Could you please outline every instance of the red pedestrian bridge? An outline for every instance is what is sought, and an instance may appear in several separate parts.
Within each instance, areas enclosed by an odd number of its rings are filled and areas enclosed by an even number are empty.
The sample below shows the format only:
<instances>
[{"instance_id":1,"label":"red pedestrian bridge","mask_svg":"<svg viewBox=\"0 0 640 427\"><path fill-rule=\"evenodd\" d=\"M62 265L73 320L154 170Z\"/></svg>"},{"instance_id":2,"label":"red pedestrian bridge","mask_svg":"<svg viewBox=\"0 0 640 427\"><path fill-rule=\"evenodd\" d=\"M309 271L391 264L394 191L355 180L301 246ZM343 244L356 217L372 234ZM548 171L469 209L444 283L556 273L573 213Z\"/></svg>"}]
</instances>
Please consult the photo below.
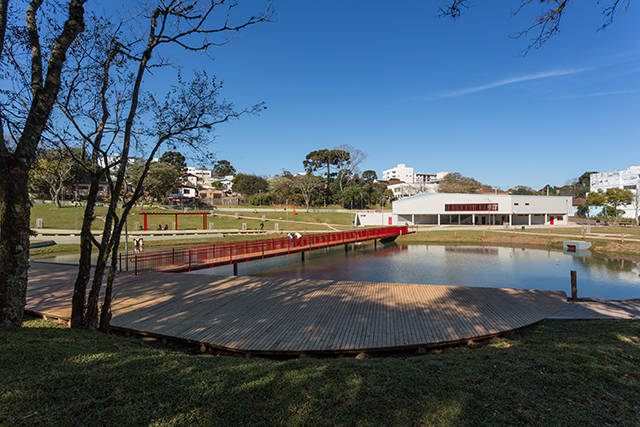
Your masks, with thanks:
<instances>
[{"instance_id":1,"label":"red pedestrian bridge","mask_svg":"<svg viewBox=\"0 0 640 427\"><path fill-rule=\"evenodd\" d=\"M346 245L370 240L391 241L404 234L412 233L407 226L394 226L388 227L306 235L299 238L288 238L268 239L238 242L201 245L188 248L175 248L163 250L126 253L120 253L119 264L120 271L133 271L136 275L144 273L159 272L182 272L228 265L234 265L234 274L237 275L237 264L250 261L297 253L301 253L304 260L304 252L342 245Z\"/></svg>"}]
</instances>

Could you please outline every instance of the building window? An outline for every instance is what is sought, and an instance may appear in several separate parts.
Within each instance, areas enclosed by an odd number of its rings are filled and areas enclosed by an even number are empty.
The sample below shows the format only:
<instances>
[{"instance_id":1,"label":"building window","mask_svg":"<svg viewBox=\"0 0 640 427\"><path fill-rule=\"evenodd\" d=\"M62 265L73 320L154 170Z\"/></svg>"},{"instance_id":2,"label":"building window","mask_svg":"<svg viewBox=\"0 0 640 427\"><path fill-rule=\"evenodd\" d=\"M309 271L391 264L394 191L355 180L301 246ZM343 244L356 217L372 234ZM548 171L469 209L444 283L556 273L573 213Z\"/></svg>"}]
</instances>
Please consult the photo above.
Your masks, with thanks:
<instances>
[{"instance_id":1,"label":"building window","mask_svg":"<svg viewBox=\"0 0 640 427\"><path fill-rule=\"evenodd\" d=\"M454 211L498 211L498 203L486 203L484 204L445 204L445 211L449 212Z\"/></svg>"},{"instance_id":2,"label":"building window","mask_svg":"<svg viewBox=\"0 0 640 427\"><path fill-rule=\"evenodd\" d=\"M515 206L518 206L520 204L518 203L514 203Z\"/></svg>"}]
</instances>

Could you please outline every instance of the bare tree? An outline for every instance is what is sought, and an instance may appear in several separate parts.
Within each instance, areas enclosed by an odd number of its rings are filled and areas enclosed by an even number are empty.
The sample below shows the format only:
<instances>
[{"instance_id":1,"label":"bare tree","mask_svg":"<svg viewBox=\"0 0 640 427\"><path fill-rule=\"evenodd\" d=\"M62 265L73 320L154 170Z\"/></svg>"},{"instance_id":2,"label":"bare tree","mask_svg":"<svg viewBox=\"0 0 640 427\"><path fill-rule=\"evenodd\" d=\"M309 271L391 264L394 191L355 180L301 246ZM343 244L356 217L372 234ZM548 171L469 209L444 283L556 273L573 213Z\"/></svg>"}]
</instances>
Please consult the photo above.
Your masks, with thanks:
<instances>
[{"instance_id":1,"label":"bare tree","mask_svg":"<svg viewBox=\"0 0 640 427\"><path fill-rule=\"evenodd\" d=\"M271 15L271 3L267 0L265 12L231 23L240 3L223 1L173 0L143 11L142 16L148 20L148 29L141 38L130 38L141 24L140 19L124 20L115 28L108 24L116 20L95 20L91 40L85 45L78 45L74 66L69 71L65 96L61 97L60 108L68 123L66 128L51 133L61 141L68 140L70 135L90 147L91 156L81 160L92 179L81 234L81 258L72 301L72 327L109 330L112 290L115 277L120 236L131 208L141 196L151 163L161 147L166 146L171 149L187 145L205 154L204 149L213 139L212 133L216 125L247 114L256 114L264 107L261 103L238 111L232 104L218 100L220 83L203 72L195 72L192 80L185 80L179 72L177 82L163 98L154 93L142 91L143 80L152 68L172 66L172 62L161 54L163 48L207 53L210 48L230 42L239 30L253 24L268 21ZM111 196L102 236L97 240L90 234L99 182L101 175L108 180ZM118 215L117 208L122 194L126 194L127 170L130 158L136 150L145 153L145 160L130 197L122 200L122 213ZM98 302L108 260L112 262L107 274L104 301L100 310ZM94 246L99 250L92 280L90 257ZM86 291L90 279L92 284L87 298Z\"/></svg>"},{"instance_id":2,"label":"bare tree","mask_svg":"<svg viewBox=\"0 0 640 427\"><path fill-rule=\"evenodd\" d=\"M30 204L28 189L28 172L34 162L43 131L48 121L60 88L61 74L68 50L76 38L84 29L84 0L70 0L66 9L67 14L61 27L55 25L57 15L52 13L45 19L37 17L44 0L33 0L27 5L25 13L26 25L18 25L16 15L20 7L9 9L9 0L0 0L0 60L4 66L15 71L15 85L18 89L4 91L0 105L0 174L2 181L0 188L0 328L21 325L25 308L28 271ZM48 40L43 49L40 32L43 25L52 25ZM44 62L48 55L46 69Z\"/></svg>"},{"instance_id":3,"label":"bare tree","mask_svg":"<svg viewBox=\"0 0 640 427\"><path fill-rule=\"evenodd\" d=\"M64 186L71 175L74 164L73 159L66 155L66 152L58 149L51 149L47 150L41 150L39 155L31 171L31 174L34 180L39 180L45 183L49 191L52 202L59 208L61 208L61 197Z\"/></svg>"},{"instance_id":4,"label":"bare tree","mask_svg":"<svg viewBox=\"0 0 640 427\"><path fill-rule=\"evenodd\" d=\"M321 179L309 173L301 176L297 176L293 178L292 186L300 191L305 201L307 212L309 211L310 202L313 194L316 190L323 187L323 183Z\"/></svg>"},{"instance_id":5,"label":"bare tree","mask_svg":"<svg viewBox=\"0 0 640 427\"><path fill-rule=\"evenodd\" d=\"M343 184L344 178L351 179L358 171L358 166L366 159L367 154L356 148L347 144L342 144L332 150L332 151L336 152L338 157L338 162L337 166L338 170L337 177L340 181L340 191L344 191Z\"/></svg>"}]
</instances>

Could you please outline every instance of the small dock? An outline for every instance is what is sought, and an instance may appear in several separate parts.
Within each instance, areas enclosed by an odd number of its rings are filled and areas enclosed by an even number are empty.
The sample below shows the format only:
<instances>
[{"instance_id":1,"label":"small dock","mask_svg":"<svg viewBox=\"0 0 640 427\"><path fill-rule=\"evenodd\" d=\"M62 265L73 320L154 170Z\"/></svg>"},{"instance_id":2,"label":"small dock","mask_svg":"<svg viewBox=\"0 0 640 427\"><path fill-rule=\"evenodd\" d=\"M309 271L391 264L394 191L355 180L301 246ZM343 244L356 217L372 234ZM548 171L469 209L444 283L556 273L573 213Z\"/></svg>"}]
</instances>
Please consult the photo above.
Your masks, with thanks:
<instances>
[{"instance_id":1,"label":"small dock","mask_svg":"<svg viewBox=\"0 0 640 427\"><path fill-rule=\"evenodd\" d=\"M162 338L182 340L205 348L242 354L281 356L354 354L365 352L413 351L491 337L538 322L560 309L566 302L565 292L344 281L218 276L212 275L151 273L137 276L131 273L121 273L115 281L112 326L119 329ZM31 262L26 310L37 314L65 319L70 318L72 293L77 267L73 266Z\"/></svg>"}]
</instances>

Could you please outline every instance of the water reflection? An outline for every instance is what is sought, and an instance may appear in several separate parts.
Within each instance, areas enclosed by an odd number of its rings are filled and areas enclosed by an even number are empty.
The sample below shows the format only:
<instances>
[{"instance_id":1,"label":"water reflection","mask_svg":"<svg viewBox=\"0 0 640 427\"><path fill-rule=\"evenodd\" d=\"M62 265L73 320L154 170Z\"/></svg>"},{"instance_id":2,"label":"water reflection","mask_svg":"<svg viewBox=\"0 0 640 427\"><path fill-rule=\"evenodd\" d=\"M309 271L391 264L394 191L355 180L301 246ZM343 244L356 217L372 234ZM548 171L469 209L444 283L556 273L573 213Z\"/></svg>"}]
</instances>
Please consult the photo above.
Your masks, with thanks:
<instances>
[{"instance_id":1,"label":"water reflection","mask_svg":"<svg viewBox=\"0 0 640 427\"><path fill-rule=\"evenodd\" d=\"M239 264L239 274L245 275L340 280L490 287L555 290L561 290L570 295L570 270L577 270L578 284L578 296L607 299L627 299L640 297L640 266L635 262L610 259L597 255L580 257L560 252L533 249L481 246L398 245L393 244L375 247L371 245L356 246L345 252L343 247L305 253L305 261L301 262L299 254L243 264ZM216 274L232 274L232 267L218 267L204 272Z\"/></svg>"}]
</instances>

